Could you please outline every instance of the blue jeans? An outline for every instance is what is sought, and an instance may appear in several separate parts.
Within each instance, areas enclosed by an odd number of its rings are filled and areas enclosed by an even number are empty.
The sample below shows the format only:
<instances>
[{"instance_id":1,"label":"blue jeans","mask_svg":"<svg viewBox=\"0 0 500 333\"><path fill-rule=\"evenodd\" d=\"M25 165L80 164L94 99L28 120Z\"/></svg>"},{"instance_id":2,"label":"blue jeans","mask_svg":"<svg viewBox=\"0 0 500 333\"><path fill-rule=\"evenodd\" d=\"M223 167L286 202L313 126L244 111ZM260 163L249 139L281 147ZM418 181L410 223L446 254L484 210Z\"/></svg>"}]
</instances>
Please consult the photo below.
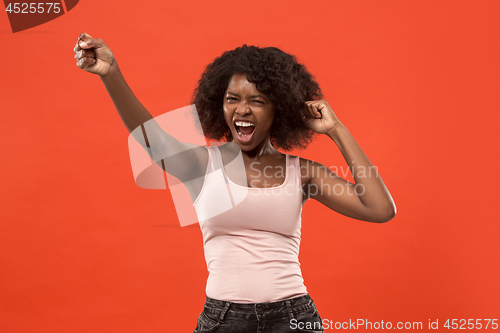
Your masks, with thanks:
<instances>
[{"instance_id":1,"label":"blue jeans","mask_svg":"<svg viewBox=\"0 0 500 333\"><path fill-rule=\"evenodd\" d=\"M304 332L315 333L324 332L322 326L322 322L312 298L308 295L306 295L282 301L246 304L218 300L207 297L203 310L198 319L197 326L193 333L211 332L224 333L293 333Z\"/></svg>"}]
</instances>

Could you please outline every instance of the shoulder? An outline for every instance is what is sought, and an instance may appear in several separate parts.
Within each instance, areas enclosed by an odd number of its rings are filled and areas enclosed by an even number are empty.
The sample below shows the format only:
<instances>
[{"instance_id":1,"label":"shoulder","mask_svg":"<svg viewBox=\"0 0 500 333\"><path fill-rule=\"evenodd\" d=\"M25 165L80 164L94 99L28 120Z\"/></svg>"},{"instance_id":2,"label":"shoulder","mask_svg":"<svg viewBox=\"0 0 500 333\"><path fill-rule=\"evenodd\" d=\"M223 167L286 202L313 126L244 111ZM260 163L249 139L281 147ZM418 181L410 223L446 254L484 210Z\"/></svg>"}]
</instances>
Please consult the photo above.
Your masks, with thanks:
<instances>
[{"instance_id":1,"label":"shoulder","mask_svg":"<svg viewBox=\"0 0 500 333\"><path fill-rule=\"evenodd\" d=\"M196 169L195 173L198 177L204 175L211 153L210 147L202 146L189 143L184 143L185 151L182 153L187 153L192 156L198 162L191 165Z\"/></svg>"},{"instance_id":2,"label":"shoulder","mask_svg":"<svg viewBox=\"0 0 500 333\"><path fill-rule=\"evenodd\" d=\"M309 184L313 179L320 177L333 173L329 168L322 164L312 160L306 159L299 156L300 172L302 180L302 184L305 185Z\"/></svg>"}]
</instances>

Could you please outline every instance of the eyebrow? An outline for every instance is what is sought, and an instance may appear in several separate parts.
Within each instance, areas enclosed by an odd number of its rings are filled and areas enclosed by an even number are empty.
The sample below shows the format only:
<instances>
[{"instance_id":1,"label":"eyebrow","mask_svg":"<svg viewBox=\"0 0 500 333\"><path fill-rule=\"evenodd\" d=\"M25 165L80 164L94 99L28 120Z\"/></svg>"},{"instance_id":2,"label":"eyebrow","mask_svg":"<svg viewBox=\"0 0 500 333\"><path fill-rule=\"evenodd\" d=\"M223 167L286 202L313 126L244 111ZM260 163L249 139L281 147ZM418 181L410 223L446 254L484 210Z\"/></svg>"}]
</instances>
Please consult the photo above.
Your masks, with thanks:
<instances>
[{"instance_id":1,"label":"eyebrow","mask_svg":"<svg viewBox=\"0 0 500 333\"><path fill-rule=\"evenodd\" d=\"M258 95L251 95L250 98L259 98L266 99L266 97L262 95L256 94ZM235 96L239 97L241 96L233 92L228 91L227 93Z\"/></svg>"}]
</instances>

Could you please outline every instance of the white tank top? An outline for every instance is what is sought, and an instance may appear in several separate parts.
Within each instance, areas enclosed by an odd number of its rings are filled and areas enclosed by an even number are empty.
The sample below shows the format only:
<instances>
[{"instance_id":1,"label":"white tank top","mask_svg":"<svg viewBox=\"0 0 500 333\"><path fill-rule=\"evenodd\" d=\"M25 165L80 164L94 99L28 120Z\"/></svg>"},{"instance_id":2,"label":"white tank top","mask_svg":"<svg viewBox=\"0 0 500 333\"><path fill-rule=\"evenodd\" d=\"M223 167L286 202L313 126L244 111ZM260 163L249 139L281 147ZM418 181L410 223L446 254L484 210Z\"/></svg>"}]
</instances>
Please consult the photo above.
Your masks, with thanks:
<instances>
[{"instance_id":1,"label":"white tank top","mask_svg":"<svg viewBox=\"0 0 500 333\"><path fill-rule=\"evenodd\" d=\"M198 216L203 237L205 258L209 274L206 287L206 296L216 299L240 303L254 303L278 301L308 294L304 284L298 259L300 243L301 229L302 196L299 157L286 154L286 174L284 184L270 188L250 188L233 183L227 176L224 170L220 150L216 147L210 147L208 163L204 182L201 192L193 203ZM219 202L226 205L229 192L231 197L231 207L221 212Z\"/></svg>"}]
</instances>

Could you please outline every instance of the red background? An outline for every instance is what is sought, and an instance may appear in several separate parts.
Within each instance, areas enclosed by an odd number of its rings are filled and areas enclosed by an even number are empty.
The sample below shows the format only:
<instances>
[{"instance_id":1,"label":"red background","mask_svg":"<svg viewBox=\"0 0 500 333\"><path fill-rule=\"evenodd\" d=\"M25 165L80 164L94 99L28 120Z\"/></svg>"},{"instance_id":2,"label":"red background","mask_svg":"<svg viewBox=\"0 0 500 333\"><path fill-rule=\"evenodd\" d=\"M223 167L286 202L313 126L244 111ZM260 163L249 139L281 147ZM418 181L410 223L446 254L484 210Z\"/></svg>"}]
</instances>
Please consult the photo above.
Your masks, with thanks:
<instances>
[{"instance_id":1,"label":"red background","mask_svg":"<svg viewBox=\"0 0 500 333\"><path fill-rule=\"evenodd\" d=\"M76 68L72 50L81 31L102 38L111 47L131 88L154 116L189 104L192 91L205 65L225 50L245 44L279 47L297 56L317 78L331 106L379 171L397 204L398 214L391 222L379 225L346 218L310 200L304 207L301 258L304 280L324 320L421 321L427 327L428 320L464 319L499 318L498 185L499 57L499 5L497 1L221 1L106 1L86 0L58 19L26 31L12 34L5 12L0 13L0 42L2 170L0 224L0 326L4 332L191 332L202 309L207 274L199 226L179 228L169 191L141 189L134 184L128 152L126 131L99 78ZM334 143L322 136L300 155L330 166L347 166Z\"/></svg>"}]
</instances>

